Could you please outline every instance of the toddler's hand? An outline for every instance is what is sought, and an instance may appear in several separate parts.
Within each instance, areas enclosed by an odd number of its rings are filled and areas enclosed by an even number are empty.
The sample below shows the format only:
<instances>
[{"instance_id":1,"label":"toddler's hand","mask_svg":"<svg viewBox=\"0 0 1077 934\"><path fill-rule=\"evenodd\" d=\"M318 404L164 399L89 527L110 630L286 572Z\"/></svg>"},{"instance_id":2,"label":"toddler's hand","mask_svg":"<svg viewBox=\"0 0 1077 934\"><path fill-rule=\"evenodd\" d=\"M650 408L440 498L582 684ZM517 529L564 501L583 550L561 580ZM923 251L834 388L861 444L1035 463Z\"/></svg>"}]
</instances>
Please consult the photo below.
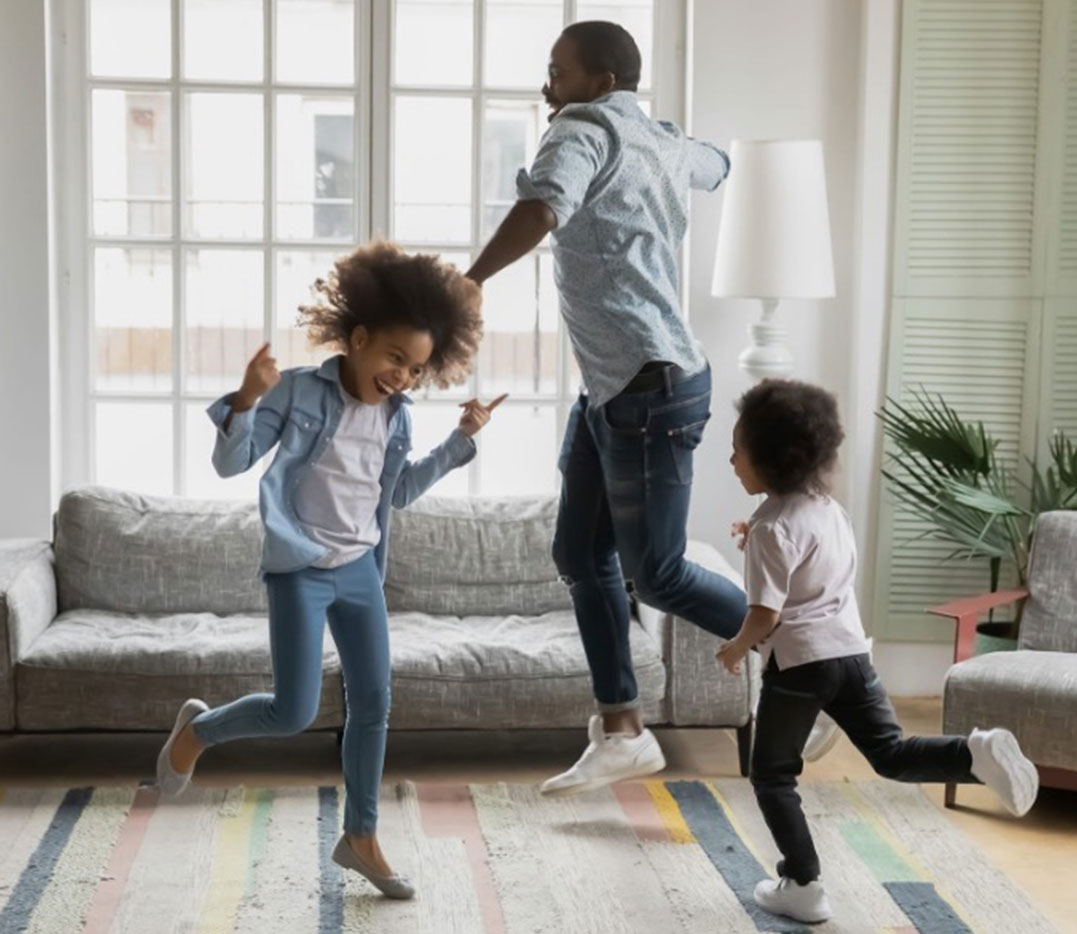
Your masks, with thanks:
<instances>
[{"instance_id":1,"label":"toddler's hand","mask_svg":"<svg viewBox=\"0 0 1077 934\"><path fill-rule=\"evenodd\" d=\"M235 409L251 408L258 399L275 386L281 379L276 360L269 352L270 345L268 342L263 344L248 363L240 390L237 394Z\"/></svg>"},{"instance_id":2,"label":"toddler's hand","mask_svg":"<svg viewBox=\"0 0 1077 934\"><path fill-rule=\"evenodd\" d=\"M509 394L505 393L493 400L489 405L485 406L476 398L460 404L465 410L460 420L459 427L466 434L473 437L489 422L492 411L506 399Z\"/></svg>"},{"instance_id":3,"label":"toddler's hand","mask_svg":"<svg viewBox=\"0 0 1077 934\"><path fill-rule=\"evenodd\" d=\"M738 538L737 547L739 550L744 551L746 546L750 527L748 522L741 520L733 523L731 529L731 537Z\"/></svg>"}]
</instances>

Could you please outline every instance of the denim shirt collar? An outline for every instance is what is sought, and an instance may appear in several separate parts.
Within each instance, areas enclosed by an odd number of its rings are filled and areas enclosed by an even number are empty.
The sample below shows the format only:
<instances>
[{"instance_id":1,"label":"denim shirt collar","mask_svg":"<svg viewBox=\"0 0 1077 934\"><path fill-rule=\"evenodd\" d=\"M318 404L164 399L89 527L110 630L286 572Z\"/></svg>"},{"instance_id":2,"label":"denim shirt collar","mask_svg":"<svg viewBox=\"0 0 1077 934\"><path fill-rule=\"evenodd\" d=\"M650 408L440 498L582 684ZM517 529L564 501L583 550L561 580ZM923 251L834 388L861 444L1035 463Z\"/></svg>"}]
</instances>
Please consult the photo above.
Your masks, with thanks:
<instances>
[{"instance_id":1,"label":"denim shirt collar","mask_svg":"<svg viewBox=\"0 0 1077 934\"><path fill-rule=\"evenodd\" d=\"M340 365L343 355L337 354L325 360L315 371L315 375L322 379L335 384L339 384L340 374ZM404 393L396 393L388 398L391 412L394 416L402 404L413 405L413 400Z\"/></svg>"}]
</instances>

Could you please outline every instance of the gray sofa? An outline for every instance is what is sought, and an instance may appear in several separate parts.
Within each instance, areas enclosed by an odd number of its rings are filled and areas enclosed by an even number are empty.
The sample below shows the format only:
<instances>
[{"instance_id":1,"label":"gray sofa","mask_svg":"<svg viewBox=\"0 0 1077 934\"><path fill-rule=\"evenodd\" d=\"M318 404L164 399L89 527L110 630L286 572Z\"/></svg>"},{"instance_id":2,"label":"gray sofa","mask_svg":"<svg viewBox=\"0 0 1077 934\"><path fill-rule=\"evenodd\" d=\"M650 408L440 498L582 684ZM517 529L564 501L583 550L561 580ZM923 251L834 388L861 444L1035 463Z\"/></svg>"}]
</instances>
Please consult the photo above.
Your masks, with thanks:
<instances>
[{"instance_id":1,"label":"gray sofa","mask_svg":"<svg viewBox=\"0 0 1077 934\"><path fill-rule=\"evenodd\" d=\"M943 706L943 732L964 735L976 727L1004 727L1015 733L1025 754L1037 765L1042 785L1077 790L1077 511L1056 511L1042 514L1036 524L1029 564L1027 591L1011 591L958 602L931 611L958 620L955 660L945 679ZM1009 603L1023 595L1025 599L1018 649L963 658L962 645L971 645L977 616L996 605ZM955 802L956 786L947 786L947 805Z\"/></svg>"},{"instance_id":2,"label":"gray sofa","mask_svg":"<svg viewBox=\"0 0 1077 934\"><path fill-rule=\"evenodd\" d=\"M65 494L57 510L52 543L20 540L0 542L0 731L166 730L183 698L199 695L212 705L271 686L264 588L256 576L262 529L254 503L220 503L146 497L92 486ZM589 676L566 587L559 582L549 554L556 508L555 499L425 499L394 516L385 590L390 613L393 674L391 729L477 729L582 727L593 708ZM647 722L737 728L746 755L759 672L755 665L736 678L720 670L713 659L717 640L681 620L642 606L630 637ZM322 704L314 729L339 729L344 718L340 666L327 629L324 647ZM739 582L739 577L712 547L692 542L689 555Z\"/></svg>"}]
</instances>

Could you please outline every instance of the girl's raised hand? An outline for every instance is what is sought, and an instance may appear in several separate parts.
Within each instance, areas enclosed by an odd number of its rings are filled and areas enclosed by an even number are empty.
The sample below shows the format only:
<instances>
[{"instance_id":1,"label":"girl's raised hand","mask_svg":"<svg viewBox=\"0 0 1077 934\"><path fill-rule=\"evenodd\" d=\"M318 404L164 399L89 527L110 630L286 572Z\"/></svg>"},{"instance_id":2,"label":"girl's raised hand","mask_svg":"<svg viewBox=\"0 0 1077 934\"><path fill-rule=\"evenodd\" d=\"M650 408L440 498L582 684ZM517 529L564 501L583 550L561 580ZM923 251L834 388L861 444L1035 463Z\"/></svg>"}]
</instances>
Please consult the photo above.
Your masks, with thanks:
<instances>
[{"instance_id":1,"label":"girl's raised hand","mask_svg":"<svg viewBox=\"0 0 1077 934\"><path fill-rule=\"evenodd\" d=\"M464 411L459 424L460 429L469 436L473 436L489 422L492 411L506 399L508 394L501 395L485 406L476 398L460 404Z\"/></svg>"},{"instance_id":2,"label":"girl's raised hand","mask_svg":"<svg viewBox=\"0 0 1077 934\"><path fill-rule=\"evenodd\" d=\"M281 378L276 359L270 355L270 344L266 341L248 362L241 387L237 394L235 409L240 410L253 407L257 400L276 385Z\"/></svg>"}]
</instances>

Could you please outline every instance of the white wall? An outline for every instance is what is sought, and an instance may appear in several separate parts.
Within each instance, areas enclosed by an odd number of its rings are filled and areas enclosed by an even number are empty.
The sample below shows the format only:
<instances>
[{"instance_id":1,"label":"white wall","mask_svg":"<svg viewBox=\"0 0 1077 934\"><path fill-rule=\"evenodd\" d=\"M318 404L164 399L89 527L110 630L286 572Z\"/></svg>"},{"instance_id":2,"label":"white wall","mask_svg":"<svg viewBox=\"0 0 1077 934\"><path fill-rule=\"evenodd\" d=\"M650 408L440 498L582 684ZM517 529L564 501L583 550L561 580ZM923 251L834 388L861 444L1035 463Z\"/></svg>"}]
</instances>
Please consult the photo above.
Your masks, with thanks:
<instances>
[{"instance_id":1,"label":"white wall","mask_svg":"<svg viewBox=\"0 0 1077 934\"><path fill-rule=\"evenodd\" d=\"M733 139L820 138L824 142L837 297L821 301L782 302L779 313L790 330L789 344L796 358L794 377L818 383L835 392L848 420L852 346L858 148L862 2L855 0L739 0L735 2L696 0L693 45L691 128L693 135L725 144ZM714 375L712 418L697 459L690 535L715 542L732 561L738 556L727 539L730 522L746 516L755 506L741 490L727 462L735 414L732 403L750 384L737 368L737 356L748 343L746 328L758 316L758 302L712 298L709 292L722 195L696 195L691 224L689 297L693 330L708 352ZM842 501L849 500L848 470L843 466L834 490Z\"/></svg>"},{"instance_id":2,"label":"white wall","mask_svg":"<svg viewBox=\"0 0 1077 934\"><path fill-rule=\"evenodd\" d=\"M51 457L58 428L53 375L55 316L50 297L49 171L47 109L48 89L44 0L6 0L0 7L0 226L0 537L48 537L55 476Z\"/></svg>"}]
</instances>

